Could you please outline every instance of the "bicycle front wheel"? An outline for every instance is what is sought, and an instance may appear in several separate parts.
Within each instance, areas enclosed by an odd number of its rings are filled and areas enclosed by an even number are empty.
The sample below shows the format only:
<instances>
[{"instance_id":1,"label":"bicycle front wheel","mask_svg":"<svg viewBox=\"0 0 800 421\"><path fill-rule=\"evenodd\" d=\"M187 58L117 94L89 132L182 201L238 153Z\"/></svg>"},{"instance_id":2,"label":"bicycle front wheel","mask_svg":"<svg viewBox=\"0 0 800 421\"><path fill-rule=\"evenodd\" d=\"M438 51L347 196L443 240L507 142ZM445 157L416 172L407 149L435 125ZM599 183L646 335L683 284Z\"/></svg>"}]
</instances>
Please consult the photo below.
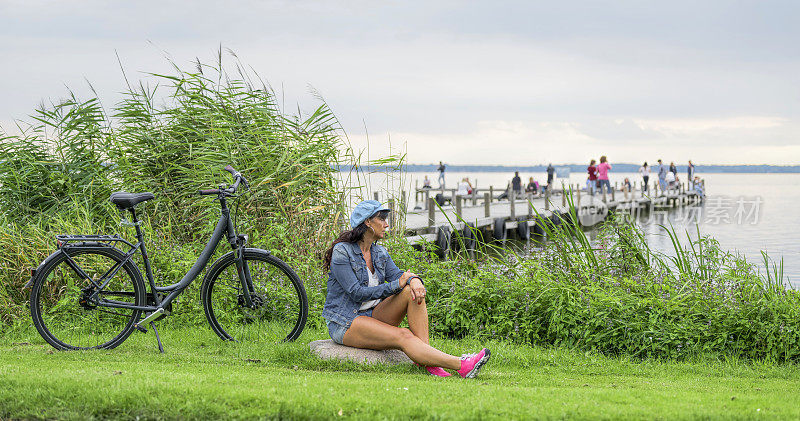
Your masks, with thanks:
<instances>
[{"instance_id":1,"label":"bicycle front wheel","mask_svg":"<svg viewBox=\"0 0 800 421\"><path fill-rule=\"evenodd\" d=\"M224 340L244 342L264 341L269 342L292 341L299 337L306 323L308 308L307 296L302 282L292 269L282 261L264 250L256 249L245 249L244 256L252 281L252 289L249 293L252 305L248 308L237 269L233 251L222 257L210 268L201 288L201 298L206 316L214 332Z\"/></svg>"},{"instance_id":2,"label":"bicycle front wheel","mask_svg":"<svg viewBox=\"0 0 800 421\"><path fill-rule=\"evenodd\" d=\"M140 310L109 307L99 302L113 301L133 305L144 305L146 296L144 284L138 268L130 261L124 263L124 254L119 250L110 246L89 244L78 247L65 247L47 259L32 288L30 296L30 306L33 323L41 335L50 345L60 350L70 350L100 348L109 349L116 347L128 337L140 315Z\"/></svg>"}]
</instances>

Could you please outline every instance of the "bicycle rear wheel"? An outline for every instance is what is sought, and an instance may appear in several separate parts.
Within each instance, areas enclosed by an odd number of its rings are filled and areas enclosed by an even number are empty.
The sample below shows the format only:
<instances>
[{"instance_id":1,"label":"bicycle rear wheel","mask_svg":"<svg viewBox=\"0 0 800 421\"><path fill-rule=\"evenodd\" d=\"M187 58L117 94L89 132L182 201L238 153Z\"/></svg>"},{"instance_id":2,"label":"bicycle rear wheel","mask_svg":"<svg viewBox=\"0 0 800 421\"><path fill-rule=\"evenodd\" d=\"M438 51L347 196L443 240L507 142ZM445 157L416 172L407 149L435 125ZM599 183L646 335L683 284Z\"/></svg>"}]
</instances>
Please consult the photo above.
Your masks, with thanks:
<instances>
[{"instance_id":1,"label":"bicycle rear wheel","mask_svg":"<svg viewBox=\"0 0 800 421\"><path fill-rule=\"evenodd\" d=\"M201 288L201 298L206 316L214 332L224 340L247 342L261 341L268 342L293 341L301 334L306 322L308 306L306 293L302 282L292 269L282 261L261 249L245 249L244 256L251 274L253 290L250 294L253 307L246 306L233 252L228 253L211 266Z\"/></svg>"},{"instance_id":2,"label":"bicycle rear wheel","mask_svg":"<svg viewBox=\"0 0 800 421\"><path fill-rule=\"evenodd\" d=\"M98 289L96 285L102 285L110 275L111 280L99 293L100 299L111 300L137 305L144 305L146 295L141 273L131 261L127 261L112 275L113 270L125 259L121 250L108 246L88 244L77 247L65 247L49 257L33 285L30 296L30 306L33 323L41 335L50 345L60 350L70 350L100 348L111 349L122 343L130 334L136 321L140 316L140 310L105 307L90 298Z\"/></svg>"}]
</instances>

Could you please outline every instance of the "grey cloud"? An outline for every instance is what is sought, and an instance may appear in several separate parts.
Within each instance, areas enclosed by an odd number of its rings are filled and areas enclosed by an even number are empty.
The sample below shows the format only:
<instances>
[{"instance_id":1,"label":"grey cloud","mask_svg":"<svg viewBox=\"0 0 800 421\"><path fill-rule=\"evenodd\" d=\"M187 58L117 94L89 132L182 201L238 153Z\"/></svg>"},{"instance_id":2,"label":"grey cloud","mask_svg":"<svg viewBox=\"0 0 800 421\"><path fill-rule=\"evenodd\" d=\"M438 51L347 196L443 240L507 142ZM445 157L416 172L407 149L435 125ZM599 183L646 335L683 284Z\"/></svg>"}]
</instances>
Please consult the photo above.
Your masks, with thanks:
<instances>
[{"instance_id":1,"label":"grey cloud","mask_svg":"<svg viewBox=\"0 0 800 421\"><path fill-rule=\"evenodd\" d=\"M634 120L691 118L714 119L747 116L767 116L786 119L786 125L764 130L719 129L702 137L709 142L764 142L775 145L792 145L800 120L800 48L800 29L792 22L800 7L792 2L466 2L345 2L300 1L192 2L165 1L111 2L96 0L77 5L66 2L0 2L0 53L7 65L0 67L0 119L24 118L43 97L63 95L65 84L81 91L86 76L109 104L124 86L113 51L119 51L129 76L142 77L137 71L169 71L162 49L183 66L198 56L210 62L219 44L230 48L284 94L288 105L311 109L316 100L307 93L308 83L321 91L351 133L362 133L364 119L372 133L423 133L430 136L469 133L478 121L538 122L568 122L591 139L625 146L643 142L686 142L660 131L638 127Z\"/></svg>"}]
</instances>

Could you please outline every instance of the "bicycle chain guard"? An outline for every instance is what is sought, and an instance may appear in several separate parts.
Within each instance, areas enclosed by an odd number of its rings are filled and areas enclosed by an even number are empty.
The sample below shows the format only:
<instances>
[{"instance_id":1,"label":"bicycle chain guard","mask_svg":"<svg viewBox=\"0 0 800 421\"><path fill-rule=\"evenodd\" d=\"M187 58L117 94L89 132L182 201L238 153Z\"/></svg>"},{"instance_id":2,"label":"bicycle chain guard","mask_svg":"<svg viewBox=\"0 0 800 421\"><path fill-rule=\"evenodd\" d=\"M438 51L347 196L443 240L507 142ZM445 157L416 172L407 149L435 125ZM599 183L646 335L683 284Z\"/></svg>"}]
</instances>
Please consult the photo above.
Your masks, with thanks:
<instances>
[{"instance_id":1,"label":"bicycle chain guard","mask_svg":"<svg viewBox=\"0 0 800 421\"><path fill-rule=\"evenodd\" d=\"M160 320L164 318L173 312L172 302L171 302L164 306L165 314L164 314L153 320L154 321ZM154 306L156 305L153 293L147 293L147 305ZM163 294L158 294L161 301L167 296Z\"/></svg>"}]
</instances>

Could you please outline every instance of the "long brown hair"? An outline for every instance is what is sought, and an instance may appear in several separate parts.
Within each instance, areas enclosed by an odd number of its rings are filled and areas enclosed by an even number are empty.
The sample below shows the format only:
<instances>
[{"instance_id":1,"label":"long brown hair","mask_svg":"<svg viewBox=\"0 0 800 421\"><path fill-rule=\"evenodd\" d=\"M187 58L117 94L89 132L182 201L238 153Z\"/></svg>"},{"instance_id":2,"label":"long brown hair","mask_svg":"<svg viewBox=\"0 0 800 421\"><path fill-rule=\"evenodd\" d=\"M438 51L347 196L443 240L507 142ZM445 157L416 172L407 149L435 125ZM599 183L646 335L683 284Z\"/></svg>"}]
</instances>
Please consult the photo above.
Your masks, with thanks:
<instances>
[{"instance_id":1,"label":"long brown hair","mask_svg":"<svg viewBox=\"0 0 800 421\"><path fill-rule=\"evenodd\" d=\"M323 264L323 268L325 272L329 272L332 259L333 250L336 244L344 242L356 243L362 240L367 230L366 220L351 230L344 231L337 237L326 251L324 255ZM384 210L373 215L385 220L389 212L390 211ZM373 217L366 219L368 220Z\"/></svg>"}]
</instances>

